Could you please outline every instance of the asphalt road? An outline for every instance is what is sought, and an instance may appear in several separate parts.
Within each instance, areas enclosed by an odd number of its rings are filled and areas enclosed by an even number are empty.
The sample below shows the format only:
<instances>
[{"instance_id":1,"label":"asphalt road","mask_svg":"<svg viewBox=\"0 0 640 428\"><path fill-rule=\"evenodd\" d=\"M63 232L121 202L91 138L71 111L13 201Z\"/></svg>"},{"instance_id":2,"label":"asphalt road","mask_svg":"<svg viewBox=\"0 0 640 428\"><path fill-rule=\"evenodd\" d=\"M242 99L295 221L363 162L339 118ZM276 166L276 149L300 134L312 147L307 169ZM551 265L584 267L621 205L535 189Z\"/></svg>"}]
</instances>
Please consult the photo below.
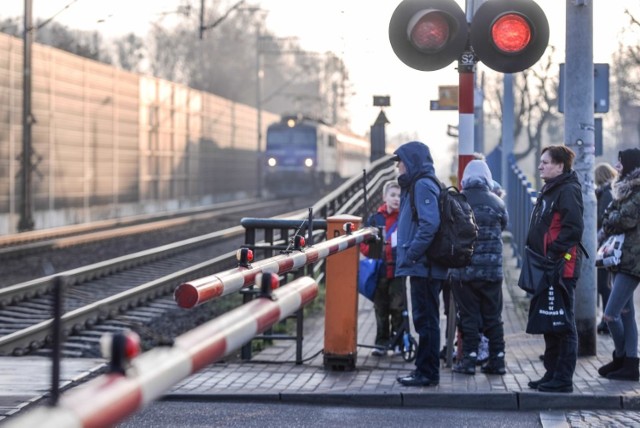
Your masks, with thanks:
<instances>
[{"instance_id":1,"label":"asphalt road","mask_svg":"<svg viewBox=\"0 0 640 428\"><path fill-rule=\"evenodd\" d=\"M542 427L539 412L515 412L450 409L400 408L375 408L336 406L326 407L315 405L302 405L271 403L230 403L157 401L118 426L119 428L204 427L214 427L218 428L231 427L253 428L282 427L310 428L315 427L347 427L351 428L380 426L427 427L434 428L443 427L497 428L502 427L519 428Z\"/></svg>"}]
</instances>

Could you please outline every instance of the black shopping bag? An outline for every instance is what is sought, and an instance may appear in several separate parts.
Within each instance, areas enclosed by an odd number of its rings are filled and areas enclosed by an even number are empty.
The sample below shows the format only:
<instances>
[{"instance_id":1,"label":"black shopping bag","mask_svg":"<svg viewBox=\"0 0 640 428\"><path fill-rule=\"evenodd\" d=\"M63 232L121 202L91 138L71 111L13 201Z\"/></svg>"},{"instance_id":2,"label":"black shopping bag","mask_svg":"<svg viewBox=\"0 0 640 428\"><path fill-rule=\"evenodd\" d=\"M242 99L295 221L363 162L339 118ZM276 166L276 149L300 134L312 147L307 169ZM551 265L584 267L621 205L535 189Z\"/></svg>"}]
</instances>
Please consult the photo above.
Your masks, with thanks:
<instances>
[{"instance_id":1,"label":"black shopping bag","mask_svg":"<svg viewBox=\"0 0 640 428\"><path fill-rule=\"evenodd\" d=\"M527 325L526 332L530 334L561 333L567 332L571 329L574 322L573 317L573 312L567 290L563 284L559 283L560 284L552 285L534 295L531 300Z\"/></svg>"},{"instance_id":2,"label":"black shopping bag","mask_svg":"<svg viewBox=\"0 0 640 428\"><path fill-rule=\"evenodd\" d=\"M556 284L560 278L562 269L564 265L564 260L562 259L556 261L550 260L526 246L520 276L518 282L518 286L529 294L535 294L538 290L546 288L550 285Z\"/></svg>"}]
</instances>

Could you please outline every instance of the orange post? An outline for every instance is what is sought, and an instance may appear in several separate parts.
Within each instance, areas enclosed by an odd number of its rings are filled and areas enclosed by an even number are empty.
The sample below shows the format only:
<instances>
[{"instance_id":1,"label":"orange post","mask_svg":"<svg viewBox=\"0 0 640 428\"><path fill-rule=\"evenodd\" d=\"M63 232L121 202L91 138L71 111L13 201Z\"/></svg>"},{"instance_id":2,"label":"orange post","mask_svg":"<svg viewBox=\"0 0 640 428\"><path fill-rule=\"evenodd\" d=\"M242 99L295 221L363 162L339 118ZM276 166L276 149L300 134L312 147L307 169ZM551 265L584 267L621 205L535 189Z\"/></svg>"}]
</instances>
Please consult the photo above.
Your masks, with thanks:
<instances>
[{"instance_id":1,"label":"orange post","mask_svg":"<svg viewBox=\"0 0 640 428\"><path fill-rule=\"evenodd\" d=\"M330 256L326 260L325 330L324 347L324 365L326 369L335 370L354 370L357 357L357 318L358 298L357 283L359 252L359 245ZM329 239L346 234L344 227L345 223L353 223L353 231L358 230L363 219L349 215L340 215L327 218L327 238Z\"/></svg>"}]
</instances>

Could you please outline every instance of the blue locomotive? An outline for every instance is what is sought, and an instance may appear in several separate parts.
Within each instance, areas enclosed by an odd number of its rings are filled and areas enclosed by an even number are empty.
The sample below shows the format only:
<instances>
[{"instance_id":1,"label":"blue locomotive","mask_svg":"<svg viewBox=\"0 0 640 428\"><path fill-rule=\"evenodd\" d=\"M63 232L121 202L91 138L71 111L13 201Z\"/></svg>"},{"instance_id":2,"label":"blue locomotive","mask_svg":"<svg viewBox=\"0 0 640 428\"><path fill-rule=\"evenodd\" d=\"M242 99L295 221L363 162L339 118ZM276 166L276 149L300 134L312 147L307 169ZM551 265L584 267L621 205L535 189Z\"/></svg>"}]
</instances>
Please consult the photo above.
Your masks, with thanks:
<instances>
[{"instance_id":1,"label":"blue locomotive","mask_svg":"<svg viewBox=\"0 0 640 428\"><path fill-rule=\"evenodd\" d=\"M280 121L272 124L267 129L265 154L264 179L266 190L277 196L293 196L324 193L335 188L347 178L360 173L369 166L370 144L367 139L339 130L320 121L301 116L284 116Z\"/></svg>"}]
</instances>

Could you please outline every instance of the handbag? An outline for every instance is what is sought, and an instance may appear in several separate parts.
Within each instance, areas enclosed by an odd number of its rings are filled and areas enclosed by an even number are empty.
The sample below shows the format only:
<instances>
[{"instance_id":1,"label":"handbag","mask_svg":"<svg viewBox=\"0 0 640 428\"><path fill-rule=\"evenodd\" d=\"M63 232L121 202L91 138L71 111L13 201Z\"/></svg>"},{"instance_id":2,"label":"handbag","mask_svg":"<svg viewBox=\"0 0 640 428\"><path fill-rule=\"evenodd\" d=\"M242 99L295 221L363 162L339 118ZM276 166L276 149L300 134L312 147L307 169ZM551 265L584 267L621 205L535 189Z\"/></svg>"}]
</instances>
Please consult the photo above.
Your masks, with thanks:
<instances>
[{"instance_id":1,"label":"handbag","mask_svg":"<svg viewBox=\"0 0 640 428\"><path fill-rule=\"evenodd\" d=\"M358 292L368 299L373 301L377 285L378 280L381 274L381 270L385 268L385 261L381 258L372 258L364 257L360 259L358 274ZM385 236L385 242L387 242L396 228L397 226L397 222L390 227Z\"/></svg>"},{"instance_id":2,"label":"handbag","mask_svg":"<svg viewBox=\"0 0 640 428\"><path fill-rule=\"evenodd\" d=\"M366 257L361 259L359 263L358 280L358 292L368 299L372 301L374 297L380 272L384 265L384 259L375 259Z\"/></svg>"},{"instance_id":3,"label":"handbag","mask_svg":"<svg viewBox=\"0 0 640 428\"><path fill-rule=\"evenodd\" d=\"M610 235L598 249L595 262L596 267L601 268L606 268L620 265L622 254L622 248L625 236L624 234Z\"/></svg>"},{"instance_id":4,"label":"handbag","mask_svg":"<svg viewBox=\"0 0 640 428\"><path fill-rule=\"evenodd\" d=\"M530 294L535 294L540 290L547 288L558 283L560 279L562 270L564 266L564 259L562 258L556 261L550 260L526 246L519 278L518 283L519 288Z\"/></svg>"}]
</instances>

